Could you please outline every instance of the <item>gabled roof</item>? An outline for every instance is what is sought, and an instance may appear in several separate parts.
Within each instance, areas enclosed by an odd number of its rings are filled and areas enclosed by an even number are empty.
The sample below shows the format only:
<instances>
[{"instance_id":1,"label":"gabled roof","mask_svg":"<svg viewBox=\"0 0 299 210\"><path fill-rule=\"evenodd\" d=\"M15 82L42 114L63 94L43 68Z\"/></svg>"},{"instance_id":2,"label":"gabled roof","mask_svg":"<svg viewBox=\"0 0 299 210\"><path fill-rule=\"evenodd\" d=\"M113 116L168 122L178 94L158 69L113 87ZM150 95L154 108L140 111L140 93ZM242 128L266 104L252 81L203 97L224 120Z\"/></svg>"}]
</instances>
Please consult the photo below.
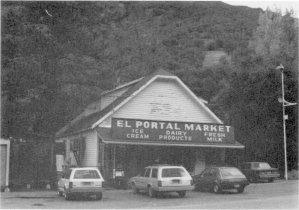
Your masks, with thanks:
<instances>
[{"instance_id":1,"label":"gabled roof","mask_svg":"<svg viewBox=\"0 0 299 210\"><path fill-rule=\"evenodd\" d=\"M94 124L100 119L104 117L107 114L114 108L117 106L129 97L135 92L157 75L162 76L169 76L176 77L176 76L164 70L160 69L145 77L138 82L134 85L130 87L127 91L102 110L100 111L84 117L76 122L64 131L56 136L57 137L62 137L78 133L92 129ZM107 93L106 91L104 94Z\"/></svg>"}]
</instances>

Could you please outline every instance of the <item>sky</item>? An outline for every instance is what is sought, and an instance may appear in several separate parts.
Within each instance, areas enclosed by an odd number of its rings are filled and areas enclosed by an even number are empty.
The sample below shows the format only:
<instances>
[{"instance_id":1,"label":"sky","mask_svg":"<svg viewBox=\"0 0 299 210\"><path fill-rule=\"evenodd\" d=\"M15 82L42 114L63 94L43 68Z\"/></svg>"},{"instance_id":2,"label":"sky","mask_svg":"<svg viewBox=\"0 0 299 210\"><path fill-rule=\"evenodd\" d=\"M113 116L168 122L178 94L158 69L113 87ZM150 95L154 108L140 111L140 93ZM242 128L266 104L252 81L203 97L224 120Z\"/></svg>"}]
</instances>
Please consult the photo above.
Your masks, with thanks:
<instances>
[{"instance_id":1,"label":"sky","mask_svg":"<svg viewBox=\"0 0 299 210\"><path fill-rule=\"evenodd\" d=\"M289 10L292 9L294 10L294 14L297 18L298 17L299 11L299 1L297 0L284 0L286 1L280 0L259 0L261 1L253 0L227 0L229 1L223 0L225 3L236 6L247 6L253 8L261 8L264 10L266 10L268 6L272 11L276 11L276 9L280 9L283 14L284 14L287 8Z\"/></svg>"}]
</instances>

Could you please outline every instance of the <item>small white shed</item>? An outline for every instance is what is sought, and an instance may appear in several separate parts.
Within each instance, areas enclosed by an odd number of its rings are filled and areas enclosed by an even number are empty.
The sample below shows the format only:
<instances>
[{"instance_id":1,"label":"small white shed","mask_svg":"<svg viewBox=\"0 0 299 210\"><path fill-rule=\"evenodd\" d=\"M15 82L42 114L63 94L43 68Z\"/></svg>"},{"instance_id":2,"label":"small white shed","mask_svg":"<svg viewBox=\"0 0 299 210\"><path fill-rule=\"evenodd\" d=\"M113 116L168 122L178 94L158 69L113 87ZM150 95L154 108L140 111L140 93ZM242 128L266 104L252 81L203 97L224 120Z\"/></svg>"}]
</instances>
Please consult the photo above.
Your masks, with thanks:
<instances>
[{"instance_id":1,"label":"small white shed","mask_svg":"<svg viewBox=\"0 0 299 210\"><path fill-rule=\"evenodd\" d=\"M8 184L9 186L9 169L10 151L10 141L1 138L1 192L2 190L7 191L9 191Z\"/></svg>"}]
</instances>

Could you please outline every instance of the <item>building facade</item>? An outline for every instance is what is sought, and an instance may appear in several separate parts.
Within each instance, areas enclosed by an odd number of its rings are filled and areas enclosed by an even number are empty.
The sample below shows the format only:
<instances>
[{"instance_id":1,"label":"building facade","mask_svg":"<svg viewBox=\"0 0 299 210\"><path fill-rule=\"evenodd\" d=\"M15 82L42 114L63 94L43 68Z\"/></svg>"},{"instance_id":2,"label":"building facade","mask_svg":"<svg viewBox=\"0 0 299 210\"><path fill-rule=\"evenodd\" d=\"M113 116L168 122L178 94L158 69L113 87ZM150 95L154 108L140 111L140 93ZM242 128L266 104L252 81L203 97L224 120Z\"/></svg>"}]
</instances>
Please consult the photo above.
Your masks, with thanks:
<instances>
[{"instance_id":1,"label":"building facade","mask_svg":"<svg viewBox=\"0 0 299 210\"><path fill-rule=\"evenodd\" d=\"M232 126L226 125L206 106L207 102L197 96L176 76L162 69L152 74L103 93L100 99L87 107L85 111L58 132L56 136L56 142L65 144L64 165L91 166L99 167L106 180L113 179L115 175L115 169L123 168L126 177L134 176L144 167L154 163L177 164L182 165L192 174L198 174L208 165L225 165L225 154L227 149L241 149L245 147L234 139L234 130Z\"/></svg>"}]
</instances>

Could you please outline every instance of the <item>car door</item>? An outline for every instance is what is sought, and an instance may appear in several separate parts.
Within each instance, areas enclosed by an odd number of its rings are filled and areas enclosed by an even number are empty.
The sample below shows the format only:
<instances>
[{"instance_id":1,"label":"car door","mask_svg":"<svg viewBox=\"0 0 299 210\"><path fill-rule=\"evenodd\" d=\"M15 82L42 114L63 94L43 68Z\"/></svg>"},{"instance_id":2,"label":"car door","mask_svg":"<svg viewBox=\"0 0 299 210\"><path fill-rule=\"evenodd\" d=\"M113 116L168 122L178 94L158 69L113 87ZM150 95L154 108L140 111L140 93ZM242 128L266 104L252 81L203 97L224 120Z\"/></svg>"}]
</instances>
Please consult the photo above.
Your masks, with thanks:
<instances>
[{"instance_id":1,"label":"car door","mask_svg":"<svg viewBox=\"0 0 299 210\"><path fill-rule=\"evenodd\" d=\"M72 171L71 169L67 169L60 180L59 179L58 186L59 190L63 191L65 186L67 189L68 187L68 185L70 177Z\"/></svg>"},{"instance_id":2,"label":"car door","mask_svg":"<svg viewBox=\"0 0 299 210\"><path fill-rule=\"evenodd\" d=\"M213 189L214 183L216 182L217 178L218 169L216 168L211 168L210 173L209 171L209 176L207 178L207 189Z\"/></svg>"},{"instance_id":3,"label":"car door","mask_svg":"<svg viewBox=\"0 0 299 210\"><path fill-rule=\"evenodd\" d=\"M142 180L142 184L140 185L142 185L142 189L144 190L148 189L147 188L148 183L150 183L150 180L151 168L147 168L145 171L145 172L144 176Z\"/></svg>"},{"instance_id":4,"label":"car door","mask_svg":"<svg viewBox=\"0 0 299 210\"><path fill-rule=\"evenodd\" d=\"M209 176L210 172L210 169L205 169L200 175L196 182L197 188L200 189L207 189L208 185Z\"/></svg>"},{"instance_id":5,"label":"car door","mask_svg":"<svg viewBox=\"0 0 299 210\"><path fill-rule=\"evenodd\" d=\"M144 168L141 173L134 178L135 185L137 188L138 189L142 189L143 187L142 188L144 180L144 175L146 171L147 168Z\"/></svg>"},{"instance_id":6,"label":"car door","mask_svg":"<svg viewBox=\"0 0 299 210\"><path fill-rule=\"evenodd\" d=\"M158 168L152 168L151 175L151 180L150 181L153 187L156 188L158 187Z\"/></svg>"}]
</instances>

